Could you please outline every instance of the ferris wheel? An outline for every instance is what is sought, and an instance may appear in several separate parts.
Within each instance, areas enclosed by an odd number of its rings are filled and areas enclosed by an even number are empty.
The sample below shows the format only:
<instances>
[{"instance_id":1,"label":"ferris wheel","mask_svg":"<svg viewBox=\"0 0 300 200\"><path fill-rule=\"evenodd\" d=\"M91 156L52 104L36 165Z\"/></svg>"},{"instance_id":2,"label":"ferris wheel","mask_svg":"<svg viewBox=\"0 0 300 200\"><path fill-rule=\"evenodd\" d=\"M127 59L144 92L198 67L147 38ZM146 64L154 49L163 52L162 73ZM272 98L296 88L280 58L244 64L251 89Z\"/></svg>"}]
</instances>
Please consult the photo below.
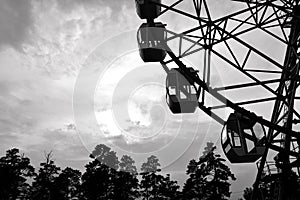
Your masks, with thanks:
<instances>
[{"instance_id":1,"label":"ferris wheel","mask_svg":"<svg viewBox=\"0 0 300 200\"><path fill-rule=\"evenodd\" d=\"M218 122L224 125L221 138L221 144L224 152L229 161L233 163L248 163L255 162L259 164L258 171L254 185L253 199L255 199L260 184L267 175L273 180L278 180L278 194L274 194L274 199L288 199L289 193L287 181L288 173L292 170L300 174L300 151L299 147L300 141L300 108L299 104L300 96L297 90L300 84L299 68L300 52L300 5L299 0L233 0L227 1L238 6L235 11L215 16L210 5L212 1L200 0L180 0L174 1L168 5L160 0L135 0L138 17L146 21L138 28L137 39L140 55L144 62L160 62L167 74L166 83L166 101L172 113L192 113L199 108ZM213 60L217 60L230 69L228 73L223 75L235 80L232 84L216 87L211 79L211 64ZM192 26L181 32L177 33L167 29L166 22L156 22L157 17L171 13L177 16L177 21L180 17L191 21ZM203 60L200 67L202 75L199 70L185 65L182 60L193 54L198 54ZM275 154L274 161L276 168L276 173L270 174L263 173L271 150ZM230 108L232 112L225 121L219 114L218 110ZM211 106L207 99L207 95L219 102ZM184 9L183 2L193 7L193 12ZM235 97L247 93L247 99L242 101ZM174 41L179 45L175 47L171 45ZM235 75L230 74L230 70L235 70ZM260 111L267 104L262 115ZM182 45L185 41L190 45ZM230 95L233 90L236 95Z\"/></svg>"}]
</instances>

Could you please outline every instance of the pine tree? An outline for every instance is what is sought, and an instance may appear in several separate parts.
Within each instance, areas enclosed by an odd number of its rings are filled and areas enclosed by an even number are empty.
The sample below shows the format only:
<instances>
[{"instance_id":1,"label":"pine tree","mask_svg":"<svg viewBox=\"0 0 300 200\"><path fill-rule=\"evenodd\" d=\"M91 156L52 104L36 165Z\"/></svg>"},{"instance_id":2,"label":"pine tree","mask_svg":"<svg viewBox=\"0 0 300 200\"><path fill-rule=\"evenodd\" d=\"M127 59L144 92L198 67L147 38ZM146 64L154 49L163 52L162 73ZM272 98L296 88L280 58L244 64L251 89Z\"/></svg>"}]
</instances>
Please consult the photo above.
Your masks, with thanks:
<instances>
[{"instance_id":1,"label":"pine tree","mask_svg":"<svg viewBox=\"0 0 300 200\"><path fill-rule=\"evenodd\" d=\"M206 149L212 149L206 152L203 156L200 157L198 161L194 160L195 159L191 160L188 166L187 172L186 172L189 177L186 182L183 189L183 194L186 199L201 199L214 200L219 199L217 200L228 199L230 196L230 186L229 179L234 180L236 179L234 175L231 171L229 167L224 164L225 160L220 157L220 155L214 153L216 147L211 148L209 143Z\"/></svg>"},{"instance_id":2,"label":"pine tree","mask_svg":"<svg viewBox=\"0 0 300 200\"><path fill-rule=\"evenodd\" d=\"M7 200L24 199L28 199L28 193L30 190L30 186L27 181L35 175L34 168L30 163L30 159L24 156L24 154L20 155L19 153L19 149L14 148L7 151L5 156L0 158L0 199Z\"/></svg>"},{"instance_id":3,"label":"pine tree","mask_svg":"<svg viewBox=\"0 0 300 200\"><path fill-rule=\"evenodd\" d=\"M60 167L56 166L53 159L52 158L52 152L48 152L50 153L45 154L45 162L40 163L40 167L39 171L32 184L33 189L32 192L31 199L35 200L39 200L43 199L44 200L55 200L55 181L56 177L58 177L60 171Z\"/></svg>"},{"instance_id":4,"label":"pine tree","mask_svg":"<svg viewBox=\"0 0 300 200\"><path fill-rule=\"evenodd\" d=\"M143 199L150 200L174 200L178 192L177 191L179 188L176 181L172 181L170 180L170 176L168 173L165 178L163 175L157 173L161 171L160 167L159 169L160 164L158 158L155 156L150 156L147 160L147 162L142 164L141 171L142 179L140 185L141 191L141 195Z\"/></svg>"},{"instance_id":5,"label":"pine tree","mask_svg":"<svg viewBox=\"0 0 300 200\"><path fill-rule=\"evenodd\" d=\"M86 199L93 200L102 200L113 199L116 192L115 189L114 182L116 182L117 176L118 165L119 163L117 155L116 157L116 152L112 151L111 148L103 144L99 144L101 145L97 145L95 149L90 156L94 160L90 162L85 166L86 170L82 176L82 189L83 195Z\"/></svg>"},{"instance_id":6,"label":"pine tree","mask_svg":"<svg viewBox=\"0 0 300 200\"><path fill-rule=\"evenodd\" d=\"M138 188L137 169L135 165L134 166L135 161L129 156L128 155L123 155L119 164L119 170L117 173L117 177L114 184L116 192L114 196L115 196L115 199L122 200L131 200L137 199L139 195Z\"/></svg>"},{"instance_id":7,"label":"pine tree","mask_svg":"<svg viewBox=\"0 0 300 200\"><path fill-rule=\"evenodd\" d=\"M68 200L78 198L80 197L80 185L81 173L79 170L75 170L69 167L66 167L59 175L59 176L55 178L54 183L54 199L59 200Z\"/></svg>"},{"instance_id":8,"label":"pine tree","mask_svg":"<svg viewBox=\"0 0 300 200\"><path fill-rule=\"evenodd\" d=\"M142 164L141 169L141 171L145 173L148 172L155 172L161 170L159 169L160 165L159 160L156 156L153 155L151 156L148 158L147 157L147 162Z\"/></svg>"}]
</instances>

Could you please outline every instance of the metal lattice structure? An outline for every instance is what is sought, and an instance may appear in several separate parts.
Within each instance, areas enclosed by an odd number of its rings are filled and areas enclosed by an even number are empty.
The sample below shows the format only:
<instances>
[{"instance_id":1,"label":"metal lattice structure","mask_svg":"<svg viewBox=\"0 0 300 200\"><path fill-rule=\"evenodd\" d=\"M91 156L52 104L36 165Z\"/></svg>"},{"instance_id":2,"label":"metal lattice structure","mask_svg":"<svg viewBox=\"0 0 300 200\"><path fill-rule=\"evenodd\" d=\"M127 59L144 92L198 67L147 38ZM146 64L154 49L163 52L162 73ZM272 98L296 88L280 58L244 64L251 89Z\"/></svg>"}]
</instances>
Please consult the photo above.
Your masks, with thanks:
<instances>
[{"instance_id":1,"label":"metal lattice structure","mask_svg":"<svg viewBox=\"0 0 300 200\"><path fill-rule=\"evenodd\" d=\"M136 0L137 4L148 4L152 6L156 6L155 15L143 16L149 24L154 23L154 19L169 12L186 18L196 23L193 27L178 33L166 29L167 39L161 48L169 55L159 61L167 73L171 70L170 64L176 64L181 73L185 76L189 83L197 88L198 104L199 108L218 122L224 125L225 121L218 114L217 110L229 108L250 120L263 126L265 133L265 138L259 142L265 147L260 157L257 176L254 186L254 199L260 184L265 175L263 173L270 150L276 153L275 159L276 163L278 183L278 199L288 199L287 176L292 169L299 174L300 159L299 154L300 134L299 130L300 116L300 106L296 106L300 96L297 92L300 82L299 71L300 47L300 2L296 0L233 0L229 3L239 5L238 11L232 12L223 16L214 18L208 0L181 0L175 1L168 5L158 0ZM218 58L219 63L223 63L234 70L247 80L219 87L213 86L211 78L211 61ZM256 46L251 40L257 35L261 34L269 43L282 49L278 52L286 52L280 58L271 55L276 53L276 49L271 53L263 50L265 44ZM202 72L201 76L181 62L185 57L197 53L204 59L200 67ZM261 91L263 97L253 94L252 98L244 101L239 101L227 94L236 90L243 91ZM267 103L273 106L268 116L259 116L253 108L259 104ZM179 6L188 1L194 7L194 13L185 11ZM214 99L219 104L211 105L207 100L207 96ZM178 45L175 49L169 45L175 41ZM256 139L248 135L248 139L257 143ZM184 42L190 45L183 45Z\"/></svg>"}]
</instances>

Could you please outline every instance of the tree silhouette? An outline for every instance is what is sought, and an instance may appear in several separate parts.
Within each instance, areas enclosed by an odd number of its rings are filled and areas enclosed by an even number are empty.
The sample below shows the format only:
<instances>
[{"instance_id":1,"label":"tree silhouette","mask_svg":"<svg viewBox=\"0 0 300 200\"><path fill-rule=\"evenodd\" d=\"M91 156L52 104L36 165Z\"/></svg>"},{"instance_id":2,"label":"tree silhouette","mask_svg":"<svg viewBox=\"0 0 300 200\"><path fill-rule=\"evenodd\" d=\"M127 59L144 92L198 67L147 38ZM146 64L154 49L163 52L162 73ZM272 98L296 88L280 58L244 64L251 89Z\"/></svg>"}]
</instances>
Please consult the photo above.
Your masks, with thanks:
<instances>
[{"instance_id":1,"label":"tree silhouette","mask_svg":"<svg viewBox=\"0 0 300 200\"><path fill-rule=\"evenodd\" d=\"M34 182L32 184L33 189L32 192L31 199L36 200L42 200L40 199L47 200L55 200L55 180L58 175L60 171L60 167L56 166L53 159L52 158L52 152L48 152L50 153L45 154L45 162L40 163L40 168L37 176L34 178Z\"/></svg>"},{"instance_id":2,"label":"tree silhouette","mask_svg":"<svg viewBox=\"0 0 300 200\"><path fill-rule=\"evenodd\" d=\"M212 151L213 151L214 147L214 143L212 142L207 142L206 145L208 146L204 147L204 150L202 156L205 156Z\"/></svg>"},{"instance_id":3,"label":"tree silhouette","mask_svg":"<svg viewBox=\"0 0 300 200\"><path fill-rule=\"evenodd\" d=\"M157 173L161 171L159 167L160 165L159 161L157 157L152 155L148 159L147 157L147 162L142 164L141 171L142 179L140 183L140 189L141 195L144 199L151 200L158 200L175 199L179 186L178 186L176 181L172 181L170 180L170 176L168 173L166 177L165 177Z\"/></svg>"},{"instance_id":4,"label":"tree silhouette","mask_svg":"<svg viewBox=\"0 0 300 200\"><path fill-rule=\"evenodd\" d=\"M112 149L104 144L99 144L101 145L97 145L93 151L91 155L90 153L90 158L92 158L98 160L99 162L100 163L109 167L110 168L117 170L119 166L118 167L119 163L117 155L116 157L116 152L111 150Z\"/></svg>"},{"instance_id":5,"label":"tree silhouette","mask_svg":"<svg viewBox=\"0 0 300 200\"><path fill-rule=\"evenodd\" d=\"M226 161L220 157L220 155L214 153L216 147L211 143L207 143L207 146L198 161L192 159L188 166L187 173L189 176L185 184L182 192L178 191L179 187L176 181L171 180L170 174L162 175L160 166L159 159L153 155L147 158L146 162L142 164L141 169L142 172L138 174L135 162L129 155L123 155L119 162L116 152L112 151L111 148L103 144L97 145L90 156L93 160L88 163L85 167L85 171L82 176L80 171L67 167L60 172L60 167L56 166L52 157L52 152L45 154L45 161L40 163L40 167L36 175L34 169L30 164L30 160L19 153L19 149L12 149L7 151L6 156L0 158L0 200L70 200L131 200L138 199L155 200L204 199L211 200L228 199L230 196L229 186L230 187L229 179L236 180L228 167L222 162ZM299 187L298 179L293 172L288 178L297 192ZM273 182L269 182L264 185L264 195L267 197L273 190ZM248 196L244 196L247 200L252 193L249 188ZM30 184L30 178L34 178L32 184ZM140 184L137 176L141 175Z\"/></svg>"},{"instance_id":6,"label":"tree silhouette","mask_svg":"<svg viewBox=\"0 0 300 200\"><path fill-rule=\"evenodd\" d=\"M129 156L127 155L123 155L119 164L119 167L120 171L127 172L133 174L137 174L137 169L135 165L135 161Z\"/></svg>"},{"instance_id":7,"label":"tree silhouette","mask_svg":"<svg viewBox=\"0 0 300 200\"><path fill-rule=\"evenodd\" d=\"M20 155L18 150L20 149L14 148L6 151L6 156L0 158L0 199L7 200L24 199L28 199L28 193L30 190L30 186L27 182L29 178L35 176L34 167L30 165L30 159L24 156L24 154Z\"/></svg>"},{"instance_id":8,"label":"tree silhouette","mask_svg":"<svg viewBox=\"0 0 300 200\"><path fill-rule=\"evenodd\" d=\"M156 171L161 169L159 169L160 165L159 160L156 156L153 155L151 156L148 158L147 157L147 162L142 164L141 169L141 171L145 173L148 172L156 172Z\"/></svg>"},{"instance_id":9,"label":"tree silhouette","mask_svg":"<svg viewBox=\"0 0 300 200\"><path fill-rule=\"evenodd\" d=\"M260 184L259 192L256 197L256 200L271 200L275 198L277 198L273 196L271 199L270 194L271 196L270 191L270 190L269 186L271 185L265 184ZM244 200L252 200L253 190L253 189L251 186L249 189L247 186L243 192L243 196ZM241 200L243 200L242 198Z\"/></svg>"},{"instance_id":10,"label":"tree silhouette","mask_svg":"<svg viewBox=\"0 0 300 200\"><path fill-rule=\"evenodd\" d=\"M191 160L188 166L187 172L186 172L189 177L184 185L183 190L183 194L185 197L185 199L200 199L215 200L228 199L230 196L230 186L229 179L235 180L235 176L232 173L228 166L227 166L222 162L226 161L220 157L220 155L214 153L216 147L211 148L209 142L206 150L210 148L210 151L206 152L203 156L200 157L198 161L194 160L195 159Z\"/></svg>"},{"instance_id":11,"label":"tree silhouette","mask_svg":"<svg viewBox=\"0 0 300 200\"><path fill-rule=\"evenodd\" d=\"M164 178L163 176L163 181L162 181L159 189L160 189L159 193L161 194L160 198L163 199L173 200L176 199L179 194L179 190L178 192L179 187L177 183L177 181L172 181L170 178L170 174L167 174Z\"/></svg>"},{"instance_id":12,"label":"tree silhouette","mask_svg":"<svg viewBox=\"0 0 300 200\"><path fill-rule=\"evenodd\" d=\"M90 162L85 166L86 170L82 176L82 189L83 195L86 199L91 200L99 200L114 199L114 195L116 194L114 183L116 183L117 179L117 171L119 162L115 152L110 150L112 149L103 144L99 144L101 145L97 145L95 149L90 156L94 160Z\"/></svg>"},{"instance_id":13,"label":"tree silhouette","mask_svg":"<svg viewBox=\"0 0 300 200\"><path fill-rule=\"evenodd\" d=\"M245 188L243 195L244 199L247 200L251 200L252 196L253 190L252 188L247 188L249 187Z\"/></svg>"},{"instance_id":14,"label":"tree silhouette","mask_svg":"<svg viewBox=\"0 0 300 200\"><path fill-rule=\"evenodd\" d=\"M143 163L141 167L141 172L142 170L141 176L142 174L142 179L140 183L140 193L143 198L147 200L155 199L157 196L157 190L158 180L156 180L160 178L160 176L155 174L159 171L162 171L159 168L160 165L159 160L156 156L153 155L148 158L147 157L147 162Z\"/></svg>"},{"instance_id":15,"label":"tree silhouette","mask_svg":"<svg viewBox=\"0 0 300 200\"><path fill-rule=\"evenodd\" d=\"M263 174L263 175L262 179L259 185L258 192L256 196L256 200L272 200L277 198L279 194L279 182L282 175L281 173L277 173L273 174L267 174L269 175ZM290 170L286 175L285 173L285 177L288 181L287 190L290 196L286 199L293 200L298 200L300 195L300 181L299 177L294 171ZM245 188L243 195L244 200L251 200L252 198L253 189L251 188Z\"/></svg>"},{"instance_id":16,"label":"tree silhouette","mask_svg":"<svg viewBox=\"0 0 300 200\"><path fill-rule=\"evenodd\" d=\"M79 170L75 170L69 167L66 167L59 175L54 181L54 199L59 200L66 200L78 198L80 197L80 185L81 173Z\"/></svg>"},{"instance_id":17,"label":"tree silhouette","mask_svg":"<svg viewBox=\"0 0 300 200\"><path fill-rule=\"evenodd\" d=\"M137 170L135 164L134 166L135 161L129 156L127 155L123 155L119 164L119 170L117 173L117 179L115 179L114 187L117 192L115 194L115 199L126 200L137 199L139 195L138 188L139 182L137 178Z\"/></svg>"}]
</instances>

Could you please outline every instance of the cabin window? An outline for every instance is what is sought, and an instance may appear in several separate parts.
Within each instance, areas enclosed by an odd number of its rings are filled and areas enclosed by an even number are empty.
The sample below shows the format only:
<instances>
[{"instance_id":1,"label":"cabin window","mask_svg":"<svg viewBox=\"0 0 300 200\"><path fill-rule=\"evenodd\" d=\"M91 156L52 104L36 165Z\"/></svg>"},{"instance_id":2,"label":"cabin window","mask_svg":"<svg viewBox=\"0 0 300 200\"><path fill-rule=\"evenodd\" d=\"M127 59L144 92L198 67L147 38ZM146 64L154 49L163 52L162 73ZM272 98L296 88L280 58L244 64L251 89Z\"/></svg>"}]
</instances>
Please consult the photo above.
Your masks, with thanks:
<instances>
[{"instance_id":1,"label":"cabin window","mask_svg":"<svg viewBox=\"0 0 300 200\"><path fill-rule=\"evenodd\" d=\"M261 124L257 123L256 123L253 128L254 133L257 139L259 140L265 136L265 132Z\"/></svg>"},{"instance_id":2,"label":"cabin window","mask_svg":"<svg viewBox=\"0 0 300 200\"><path fill-rule=\"evenodd\" d=\"M225 126L222 132L222 141L225 142L226 142L228 138L227 135L227 127Z\"/></svg>"},{"instance_id":3,"label":"cabin window","mask_svg":"<svg viewBox=\"0 0 300 200\"><path fill-rule=\"evenodd\" d=\"M174 86L169 86L169 95L176 95L176 87Z\"/></svg>"},{"instance_id":4,"label":"cabin window","mask_svg":"<svg viewBox=\"0 0 300 200\"><path fill-rule=\"evenodd\" d=\"M141 30L139 30L137 35L138 39L138 42L141 43L142 41L141 34Z\"/></svg>"},{"instance_id":5,"label":"cabin window","mask_svg":"<svg viewBox=\"0 0 300 200\"><path fill-rule=\"evenodd\" d=\"M226 144L228 145L225 147L225 153L229 153L228 152L231 148L230 144Z\"/></svg>"},{"instance_id":6,"label":"cabin window","mask_svg":"<svg viewBox=\"0 0 300 200\"><path fill-rule=\"evenodd\" d=\"M234 146L239 147L241 146L241 143L240 138L238 134L239 133L237 133L233 131L233 134Z\"/></svg>"},{"instance_id":7,"label":"cabin window","mask_svg":"<svg viewBox=\"0 0 300 200\"><path fill-rule=\"evenodd\" d=\"M185 92L180 91L180 99L187 99L187 96L183 93Z\"/></svg>"},{"instance_id":8,"label":"cabin window","mask_svg":"<svg viewBox=\"0 0 300 200\"><path fill-rule=\"evenodd\" d=\"M183 88L187 91L185 92L190 93L190 86L188 85L183 85Z\"/></svg>"},{"instance_id":9,"label":"cabin window","mask_svg":"<svg viewBox=\"0 0 300 200\"><path fill-rule=\"evenodd\" d=\"M246 138L245 141L246 139L247 150L248 152L252 151L255 147L254 142Z\"/></svg>"},{"instance_id":10,"label":"cabin window","mask_svg":"<svg viewBox=\"0 0 300 200\"><path fill-rule=\"evenodd\" d=\"M228 133L227 135L229 138L230 143L232 144L233 140L232 142L232 131L229 129L227 129Z\"/></svg>"},{"instance_id":11,"label":"cabin window","mask_svg":"<svg viewBox=\"0 0 300 200\"><path fill-rule=\"evenodd\" d=\"M191 90L191 94L197 94L197 92L194 86L191 86L190 88Z\"/></svg>"},{"instance_id":12,"label":"cabin window","mask_svg":"<svg viewBox=\"0 0 300 200\"><path fill-rule=\"evenodd\" d=\"M170 99L168 94L166 97L166 101L169 106L170 104Z\"/></svg>"},{"instance_id":13,"label":"cabin window","mask_svg":"<svg viewBox=\"0 0 300 200\"><path fill-rule=\"evenodd\" d=\"M249 129L244 129L244 132L249 135L252 136L253 134L251 130Z\"/></svg>"}]
</instances>

